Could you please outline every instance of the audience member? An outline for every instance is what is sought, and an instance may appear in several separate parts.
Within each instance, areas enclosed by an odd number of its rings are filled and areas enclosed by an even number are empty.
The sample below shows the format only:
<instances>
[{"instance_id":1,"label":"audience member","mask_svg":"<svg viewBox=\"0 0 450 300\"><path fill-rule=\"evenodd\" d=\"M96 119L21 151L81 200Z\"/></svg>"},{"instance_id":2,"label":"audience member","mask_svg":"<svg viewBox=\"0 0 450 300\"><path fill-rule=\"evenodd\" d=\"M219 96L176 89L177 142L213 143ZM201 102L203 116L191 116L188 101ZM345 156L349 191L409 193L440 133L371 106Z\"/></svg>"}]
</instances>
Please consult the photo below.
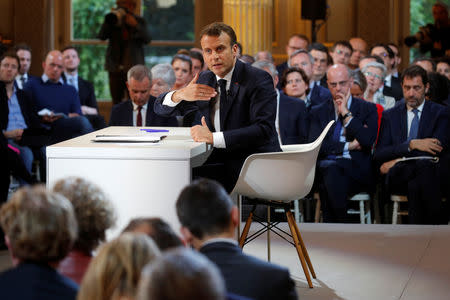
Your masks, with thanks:
<instances>
[{"instance_id":1,"label":"audience member","mask_svg":"<svg viewBox=\"0 0 450 300\"><path fill-rule=\"evenodd\" d=\"M256 63L256 61L258 61L262 60L267 61L273 64L274 62L273 56L272 56L271 52L267 51L260 51L256 53L254 58Z\"/></svg>"},{"instance_id":2,"label":"audience member","mask_svg":"<svg viewBox=\"0 0 450 300\"><path fill-rule=\"evenodd\" d=\"M52 133L56 141L61 141L91 132L93 129L90 123L85 117L80 115L81 111L79 97L74 87L64 84L61 76L63 69L63 60L61 52L56 50L52 50L47 55L43 64L44 74L39 78L35 80L29 80L23 90L29 94L38 111L45 109L51 111L51 114L46 114L42 116L42 122L52 128ZM65 116L58 115L59 113Z\"/></svg>"},{"instance_id":3,"label":"audience member","mask_svg":"<svg viewBox=\"0 0 450 300\"><path fill-rule=\"evenodd\" d=\"M394 98L389 96L383 95L383 83L386 76L386 67L382 64L375 62L368 63L361 71L366 78L367 84L367 88L364 94L364 98L365 100L373 103L382 105L384 109L388 109L393 107L396 102Z\"/></svg>"},{"instance_id":4,"label":"audience member","mask_svg":"<svg viewBox=\"0 0 450 300\"><path fill-rule=\"evenodd\" d=\"M92 260L83 278L77 298L77 300L132 300L136 298L137 287L141 276L141 272L145 265L153 261L160 255L160 251L152 240L144 234L124 233L117 238L106 243L101 246L97 254Z\"/></svg>"},{"instance_id":5,"label":"audience member","mask_svg":"<svg viewBox=\"0 0 450 300\"><path fill-rule=\"evenodd\" d=\"M306 142L307 138L307 114L305 101L299 101L299 100L289 96L288 94L282 93L275 89L277 94L277 114L275 122L275 126L278 133L280 144L300 144ZM278 75L275 66L271 63L267 61L257 61L252 66L263 70L269 73L272 77L274 82L274 86L276 86L278 82ZM301 69L295 69L302 73L306 79L306 76ZM304 85L306 90L308 86L307 80ZM285 74L291 70L291 68L286 70ZM293 82L294 86L299 84Z\"/></svg>"},{"instance_id":6,"label":"audience member","mask_svg":"<svg viewBox=\"0 0 450 300\"><path fill-rule=\"evenodd\" d=\"M437 62L436 71L442 75L445 76L450 80L450 57L443 57L445 58L438 59Z\"/></svg>"},{"instance_id":7,"label":"audience member","mask_svg":"<svg viewBox=\"0 0 450 300\"><path fill-rule=\"evenodd\" d=\"M436 72L436 63L431 59L427 57L419 57L413 60L412 65L417 65L423 68L427 73Z\"/></svg>"},{"instance_id":8,"label":"audience member","mask_svg":"<svg viewBox=\"0 0 450 300\"><path fill-rule=\"evenodd\" d=\"M183 242L181 240L173 230L170 225L160 218L155 217L153 218L136 218L131 220L128 225L124 228L123 232L143 233L151 237L161 251L164 251L169 249L178 247L183 246Z\"/></svg>"},{"instance_id":9,"label":"audience member","mask_svg":"<svg viewBox=\"0 0 450 300\"><path fill-rule=\"evenodd\" d=\"M25 187L18 190L7 203L3 205L0 211L0 223L5 233L5 239L11 255L14 267L0 274L0 288L2 295L2 299L75 299L79 287L73 281L59 274L56 270L59 261L63 259L70 250L77 235L77 225L73 210L69 201L61 195L47 191L42 185L31 187Z\"/></svg>"},{"instance_id":10,"label":"audience member","mask_svg":"<svg viewBox=\"0 0 450 300\"><path fill-rule=\"evenodd\" d=\"M115 222L115 215L113 207L105 195L98 186L82 178L69 177L58 181L53 186L53 191L66 197L72 204L78 224L78 236L72 249L66 257L59 265L58 270L64 275L70 278L79 284L92 258L93 252L101 242L105 241L106 235L106 230L112 227Z\"/></svg>"},{"instance_id":11,"label":"audience member","mask_svg":"<svg viewBox=\"0 0 450 300\"><path fill-rule=\"evenodd\" d=\"M350 94L350 89L352 82L350 71L345 65L340 64L331 66L327 73L328 85L333 98L310 109L310 119L309 142L316 140L330 120L336 120L324 140L319 153L317 174L316 178L318 183L324 222L344 222L348 220L347 211L348 197L355 193L369 189L372 182L371 159L371 150L376 138L377 130L377 114L375 105L357 98L353 98Z\"/></svg>"},{"instance_id":12,"label":"audience member","mask_svg":"<svg viewBox=\"0 0 450 300\"><path fill-rule=\"evenodd\" d=\"M286 70L282 77L281 82L281 89L285 95L302 100L306 104L309 106L312 103L307 99L307 95L309 92L309 80L306 74L302 69L295 67L291 67Z\"/></svg>"},{"instance_id":13,"label":"audience member","mask_svg":"<svg viewBox=\"0 0 450 300\"><path fill-rule=\"evenodd\" d=\"M105 68L108 72L109 76L109 85L112 98L113 104L117 104L127 97L127 90L125 85L127 72L132 66L145 63L144 56L144 46L150 42L151 38L145 19L134 14L137 0L116 0L117 7L105 16L104 21L98 34L98 38L102 40L108 40L108 44L105 57Z\"/></svg>"},{"instance_id":14,"label":"audience member","mask_svg":"<svg viewBox=\"0 0 450 300\"><path fill-rule=\"evenodd\" d=\"M312 71L312 75L310 79L315 82L316 85L319 85L325 88L328 88L326 74L328 66L328 61L330 56L327 47L320 43L313 43L309 46L308 50L314 61Z\"/></svg>"},{"instance_id":15,"label":"audience member","mask_svg":"<svg viewBox=\"0 0 450 300\"><path fill-rule=\"evenodd\" d=\"M191 59L192 63L192 68L191 72L192 76L194 76L198 73L202 71L204 66L204 60L202 54L196 51L189 51L189 55Z\"/></svg>"},{"instance_id":16,"label":"audience member","mask_svg":"<svg viewBox=\"0 0 450 300\"><path fill-rule=\"evenodd\" d=\"M176 249L166 253L144 268L138 290L137 300L220 300L225 299L225 288L223 279L217 267L204 256L189 249Z\"/></svg>"},{"instance_id":17,"label":"audience member","mask_svg":"<svg viewBox=\"0 0 450 300\"><path fill-rule=\"evenodd\" d=\"M156 98L161 94L169 92L172 89L176 79L175 74L170 64L158 64L151 68L152 81L150 95Z\"/></svg>"},{"instance_id":18,"label":"audience member","mask_svg":"<svg viewBox=\"0 0 450 300\"><path fill-rule=\"evenodd\" d=\"M289 39L285 49L286 51L288 61L289 59L293 53L301 49L305 50L308 48L309 40L305 35L301 34L293 34ZM281 76L284 72L287 67L288 69L288 63L287 61L280 64L276 67L278 72Z\"/></svg>"},{"instance_id":19,"label":"audience member","mask_svg":"<svg viewBox=\"0 0 450 300\"><path fill-rule=\"evenodd\" d=\"M20 65L19 72L16 76L15 81L16 79L16 84L19 89L23 89L24 86L27 81L32 78L37 79L35 76L28 74L28 72L31 66L31 60L32 58L31 49L28 45L24 44L19 44L14 47L14 49L20 61Z\"/></svg>"},{"instance_id":20,"label":"audience member","mask_svg":"<svg viewBox=\"0 0 450 300\"><path fill-rule=\"evenodd\" d=\"M355 69L354 71L353 69L351 76L353 80L350 90L351 95L354 97L362 99L364 98L364 94L367 88L367 83L366 79L364 75L359 69Z\"/></svg>"},{"instance_id":21,"label":"audience member","mask_svg":"<svg viewBox=\"0 0 450 300\"><path fill-rule=\"evenodd\" d=\"M113 106L111 113L109 124L111 126L178 126L177 120L173 117L165 117L157 115L154 111L153 107L156 98L150 95L151 89L152 76L150 71L145 65L136 65L129 70L127 76L128 79L126 83L131 99Z\"/></svg>"},{"instance_id":22,"label":"audience member","mask_svg":"<svg viewBox=\"0 0 450 300\"><path fill-rule=\"evenodd\" d=\"M64 71L62 77L64 82L72 86L77 90L80 102L82 114L88 119L95 130L99 130L107 126L106 125L104 118L98 114L98 107L93 85L92 83L82 78L78 73L78 68L80 61L76 48L72 46L67 46L62 50Z\"/></svg>"},{"instance_id":23,"label":"audience member","mask_svg":"<svg viewBox=\"0 0 450 300\"><path fill-rule=\"evenodd\" d=\"M276 95L270 75L263 71L254 68L236 59L236 53L237 49L235 32L231 27L223 23L212 23L203 29L200 38L204 56L210 70L195 76L193 80L184 88L160 96L155 104L155 112L164 115L186 115L191 113L195 114L192 122L191 135L194 141L204 142L213 145L214 149L206 162L201 166L193 169L194 177L204 177L218 179L229 191L233 189L244 161L251 154L258 152L269 152L280 151L275 125L276 111Z\"/></svg>"},{"instance_id":24,"label":"audience member","mask_svg":"<svg viewBox=\"0 0 450 300\"><path fill-rule=\"evenodd\" d=\"M380 165L380 173L386 174L388 185L387 189L388 193L406 193L408 198L408 216L410 224L438 224L443 221L440 217L442 212L441 190L439 172L440 162L434 162L428 159L402 160L401 157L428 157L441 156L448 153L449 137L448 133L449 117L446 108L431 101L425 101L425 93L428 86L428 79L426 71L421 67L412 65L403 71L402 78L402 85L405 99L392 109L384 112L378 144L375 151L375 158Z\"/></svg>"},{"instance_id":25,"label":"audience member","mask_svg":"<svg viewBox=\"0 0 450 300\"><path fill-rule=\"evenodd\" d=\"M354 37L349 40L350 45L352 46L353 50L352 54L350 58L349 67L352 69L357 69L359 66L359 62L361 58L367 55L368 47L367 42L363 39L359 37Z\"/></svg>"},{"instance_id":26,"label":"audience member","mask_svg":"<svg viewBox=\"0 0 450 300\"><path fill-rule=\"evenodd\" d=\"M225 190L221 185L214 181L206 179L202 179L194 182L183 189L176 203L176 211L181 224L181 232L187 242L217 265L225 281L227 291L236 294L255 299L297 299L294 283L290 277L288 269L258 259L243 253L235 240L236 228L239 218L238 210Z\"/></svg>"},{"instance_id":27,"label":"audience member","mask_svg":"<svg viewBox=\"0 0 450 300\"><path fill-rule=\"evenodd\" d=\"M429 87L425 94L425 99L430 100L443 105L450 106L449 98L450 94L450 81L445 76L440 74L436 72L428 73Z\"/></svg>"},{"instance_id":28,"label":"audience member","mask_svg":"<svg viewBox=\"0 0 450 300\"><path fill-rule=\"evenodd\" d=\"M401 58L398 45L394 43L387 43L388 47L393 51L394 55L394 60L391 72L392 76L398 78L400 77L399 73L398 68L401 62Z\"/></svg>"},{"instance_id":29,"label":"audience member","mask_svg":"<svg viewBox=\"0 0 450 300\"><path fill-rule=\"evenodd\" d=\"M250 65L254 63L255 61L255 59L250 55L246 54L239 56L239 60L245 63Z\"/></svg>"},{"instance_id":30,"label":"audience member","mask_svg":"<svg viewBox=\"0 0 450 300\"><path fill-rule=\"evenodd\" d=\"M383 64L384 64L384 62L379 56L369 55L362 58L361 59L359 65L359 70L361 70L370 62L377 62Z\"/></svg>"},{"instance_id":31,"label":"audience member","mask_svg":"<svg viewBox=\"0 0 450 300\"><path fill-rule=\"evenodd\" d=\"M192 62L191 58L187 55L183 54L176 54L173 58L171 64L175 74L176 80L172 90L176 90L184 87L189 83L192 78Z\"/></svg>"},{"instance_id":32,"label":"audience member","mask_svg":"<svg viewBox=\"0 0 450 300\"><path fill-rule=\"evenodd\" d=\"M353 50L352 45L347 41L343 40L335 43L331 49L330 54L333 60L333 64L343 64L347 66L349 65L351 56L352 56Z\"/></svg>"}]
</instances>

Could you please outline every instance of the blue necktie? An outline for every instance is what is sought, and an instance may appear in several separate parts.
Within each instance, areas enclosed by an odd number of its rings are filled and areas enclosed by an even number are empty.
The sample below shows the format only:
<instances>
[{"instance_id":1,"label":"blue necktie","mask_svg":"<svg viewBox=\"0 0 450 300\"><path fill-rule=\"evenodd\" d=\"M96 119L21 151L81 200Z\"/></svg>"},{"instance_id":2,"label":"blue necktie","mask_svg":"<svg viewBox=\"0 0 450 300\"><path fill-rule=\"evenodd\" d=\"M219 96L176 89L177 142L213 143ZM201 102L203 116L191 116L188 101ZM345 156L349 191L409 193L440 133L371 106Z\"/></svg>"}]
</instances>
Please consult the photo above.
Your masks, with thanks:
<instances>
[{"instance_id":1,"label":"blue necktie","mask_svg":"<svg viewBox=\"0 0 450 300\"><path fill-rule=\"evenodd\" d=\"M417 109L413 109L412 111L414 114L410 128L410 129L407 141L409 142L410 140L415 139L417 138L419 125L419 115L418 117L419 110Z\"/></svg>"}]
</instances>

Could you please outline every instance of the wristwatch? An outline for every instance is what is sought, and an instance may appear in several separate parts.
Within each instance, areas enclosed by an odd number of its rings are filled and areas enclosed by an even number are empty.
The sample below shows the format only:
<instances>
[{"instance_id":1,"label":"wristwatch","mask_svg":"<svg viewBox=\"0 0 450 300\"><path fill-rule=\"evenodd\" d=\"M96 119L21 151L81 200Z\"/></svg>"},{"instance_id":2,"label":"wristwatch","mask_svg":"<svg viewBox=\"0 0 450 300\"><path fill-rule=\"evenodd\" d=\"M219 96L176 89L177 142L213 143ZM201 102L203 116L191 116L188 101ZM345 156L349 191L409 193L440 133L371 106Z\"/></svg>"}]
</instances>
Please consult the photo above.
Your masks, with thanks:
<instances>
[{"instance_id":1,"label":"wristwatch","mask_svg":"<svg viewBox=\"0 0 450 300\"><path fill-rule=\"evenodd\" d=\"M352 115L352 114L350 111L344 115L343 118L344 119L348 118L346 117L351 117Z\"/></svg>"}]
</instances>

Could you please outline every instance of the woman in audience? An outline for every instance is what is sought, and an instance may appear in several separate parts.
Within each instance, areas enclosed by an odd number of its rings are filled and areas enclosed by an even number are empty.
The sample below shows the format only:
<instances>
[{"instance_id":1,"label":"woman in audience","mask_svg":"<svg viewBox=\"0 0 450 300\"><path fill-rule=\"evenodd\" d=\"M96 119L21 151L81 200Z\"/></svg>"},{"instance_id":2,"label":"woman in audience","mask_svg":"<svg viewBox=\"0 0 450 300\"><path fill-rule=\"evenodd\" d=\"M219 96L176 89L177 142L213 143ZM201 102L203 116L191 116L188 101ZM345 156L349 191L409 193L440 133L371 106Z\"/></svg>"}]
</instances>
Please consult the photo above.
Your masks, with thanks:
<instances>
[{"instance_id":1,"label":"woman in audience","mask_svg":"<svg viewBox=\"0 0 450 300\"><path fill-rule=\"evenodd\" d=\"M176 81L175 74L170 64L158 64L151 68L152 80L152 85L150 95L157 98L160 94L168 92L171 90Z\"/></svg>"},{"instance_id":2,"label":"woman in audience","mask_svg":"<svg viewBox=\"0 0 450 300\"><path fill-rule=\"evenodd\" d=\"M135 298L137 287L143 267L160 255L160 251L151 238L144 234L125 233L115 239L106 243L101 246L97 255L91 262L81 284L77 299L80 300L131 300Z\"/></svg>"},{"instance_id":3,"label":"woman in audience","mask_svg":"<svg viewBox=\"0 0 450 300\"><path fill-rule=\"evenodd\" d=\"M281 80L281 88L284 93L288 96L300 99L307 102L307 96L309 92L309 81L305 73L302 69L293 67L294 68L288 68L284 73Z\"/></svg>"},{"instance_id":4,"label":"woman in audience","mask_svg":"<svg viewBox=\"0 0 450 300\"><path fill-rule=\"evenodd\" d=\"M22 187L12 196L10 200L1 207L0 214L0 222L5 234L5 240L11 255L14 267L0 274L0 299L19 299L23 300L40 299L50 300L55 299L75 299L78 288L76 283L58 273L56 268L60 260L64 258L70 250L75 240L77 233L77 224L71 203L62 195L46 190L44 186Z\"/></svg>"},{"instance_id":5,"label":"woman in audience","mask_svg":"<svg viewBox=\"0 0 450 300\"><path fill-rule=\"evenodd\" d=\"M365 75L367 83L367 88L364 95L365 100L373 103L382 105L384 109L392 108L395 104L395 99L389 96L383 95L384 80L386 76L386 68L384 65L377 62L370 62L362 68L362 73Z\"/></svg>"},{"instance_id":6,"label":"woman in audience","mask_svg":"<svg viewBox=\"0 0 450 300\"><path fill-rule=\"evenodd\" d=\"M188 55L182 54L176 54L173 58L171 64L173 69L175 73L176 80L172 90L177 90L187 85L190 81L192 77L191 78L192 70L192 63L191 59Z\"/></svg>"},{"instance_id":7,"label":"woman in audience","mask_svg":"<svg viewBox=\"0 0 450 300\"><path fill-rule=\"evenodd\" d=\"M352 85L350 91L352 96L356 98L363 99L364 99L364 94L366 90L367 86L367 82L365 76L358 70L353 70L351 75L353 79Z\"/></svg>"},{"instance_id":8,"label":"woman in audience","mask_svg":"<svg viewBox=\"0 0 450 300\"><path fill-rule=\"evenodd\" d=\"M78 235L73 248L65 259L59 265L58 270L64 275L70 278L80 284L83 276L92 258L92 253L105 238L106 230L112 227L115 222L115 216L113 208L110 202L100 188L87 180L80 178L70 177L58 181L53 188L53 191L62 194L72 203L78 224Z\"/></svg>"}]
</instances>

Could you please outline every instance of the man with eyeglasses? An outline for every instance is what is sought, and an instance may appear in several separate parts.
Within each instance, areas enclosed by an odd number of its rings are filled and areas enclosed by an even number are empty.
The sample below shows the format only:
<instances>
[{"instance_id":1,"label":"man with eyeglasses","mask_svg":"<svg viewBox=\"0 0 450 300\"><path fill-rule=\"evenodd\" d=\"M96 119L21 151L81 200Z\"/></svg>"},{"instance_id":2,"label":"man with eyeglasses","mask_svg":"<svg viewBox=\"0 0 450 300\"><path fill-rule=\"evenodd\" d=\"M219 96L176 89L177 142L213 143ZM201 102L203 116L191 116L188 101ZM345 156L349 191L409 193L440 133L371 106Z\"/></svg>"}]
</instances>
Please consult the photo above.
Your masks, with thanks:
<instances>
[{"instance_id":1,"label":"man with eyeglasses","mask_svg":"<svg viewBox=\"0 0 450 300\"><path fill-rule=\"evenodd\" d=\"M320 43L312 43L308 48L309 53L314 58L312 77L311 75L311 80L315 81L315 83L325 88L328 88L326 74L328 66L329 57L329 53L327 47Z\"/></svg>"},{"instance_id":2,"label":"man with eyeglasses","mask_svg":"<svg viewBox=\"0 0 450 300\"><path fill-rule=\"evenodd\" d=\"M333 66L327 71L328 85L333 98L312 108L310 112L310 127L308 140L312 142L319 136L330 120L336 121L325 138L319 152L317 174L316 179L318 184L324 222L345 222L349 221L347 213L348 205L348 198L352 195L362 191L367 191L371 189L372 178L371 161L371 151L377 135L377 110L374 104L351 96L350 90L352 83L349 68L341 63Z\"/></svg>"},{"instance_id":3,"label":"man with eyeglasses","mask_svg":"<svg viewBox=\"0 0 450 300\"><path fill-rule=\"evenodd\" d=\"M332 48L330 54L333 60L333 64L343 64L347 66L349 65L351 56L352 56L353 50L351 44L347 41L342 40L335 43Z\"/></svg>"},{"instance_id":4,"label":"man with eyeglasses","mask_svg":"<svg viewBox=\"0 0 450 300\"><path fill-rule=\"evenodd\" d=\"M309 40L305 35L301 34L293 34L289 39L288 43L286 46L286 50L287 58L289 59L292 54L296 51L301 50L299 49L304 49L306 50L308 48ZM286 61L281 64L277 65L276 69L277 69L279 75L282 76L284 72L288 67L288 62Z\"/></svg>"}]
</instances>

